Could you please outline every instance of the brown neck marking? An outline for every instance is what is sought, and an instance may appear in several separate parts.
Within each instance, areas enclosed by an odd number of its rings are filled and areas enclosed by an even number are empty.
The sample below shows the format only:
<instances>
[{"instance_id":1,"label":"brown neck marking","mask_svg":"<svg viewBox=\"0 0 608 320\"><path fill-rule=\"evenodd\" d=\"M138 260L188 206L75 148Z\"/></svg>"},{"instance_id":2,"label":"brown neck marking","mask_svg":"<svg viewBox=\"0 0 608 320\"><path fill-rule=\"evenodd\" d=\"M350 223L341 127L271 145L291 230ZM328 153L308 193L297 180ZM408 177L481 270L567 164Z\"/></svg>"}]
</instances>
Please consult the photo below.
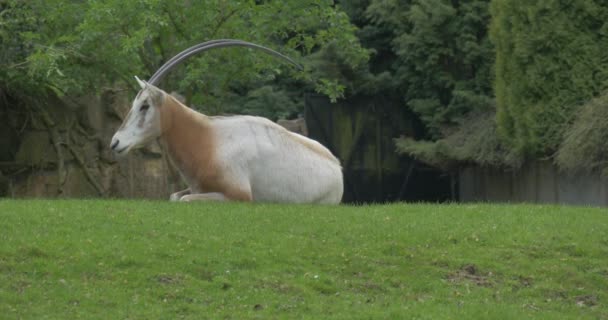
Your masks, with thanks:
<instances>
[{"instance_id":1,"label":"brown neck marking","mask_svg":"<svg viewBox=\"0 0 608 320\"><path fill-rule=\"evenodd\" d=\"M251 200L251 193L231 186L222 173L217 158L217 140L210 118L187 107L170 95L166 95L161 108L161 140L171 159L191 187L197 188L199 192L220 192L230 199L239 200Z\"/></svg>"}]
</instances>

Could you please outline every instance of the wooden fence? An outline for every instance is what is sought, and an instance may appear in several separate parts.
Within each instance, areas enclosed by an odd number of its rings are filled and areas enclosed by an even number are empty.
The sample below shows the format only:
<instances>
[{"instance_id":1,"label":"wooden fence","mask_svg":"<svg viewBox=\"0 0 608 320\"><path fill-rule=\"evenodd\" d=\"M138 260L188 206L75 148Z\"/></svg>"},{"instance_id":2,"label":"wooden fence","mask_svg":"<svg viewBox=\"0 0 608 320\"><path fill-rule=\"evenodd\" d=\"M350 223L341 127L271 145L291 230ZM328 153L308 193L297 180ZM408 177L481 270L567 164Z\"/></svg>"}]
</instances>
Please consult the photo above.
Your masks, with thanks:
<instances>
[{"instance_id":1,"label":"wooden fence","mask_svg":"<svg viewBox=\"0 0 608 320\"><path fill-rule=\"evenodd\" d=\"M465 202L481 201L498 202L514 202L547 203L600 206L608 206L608 178L596 172L572 174L561 172L549 161L538 161L528 163L518 170L502 170L493 168L471 167L461 169L459 173L459 200Z\"/></svg>"}]
</instances>

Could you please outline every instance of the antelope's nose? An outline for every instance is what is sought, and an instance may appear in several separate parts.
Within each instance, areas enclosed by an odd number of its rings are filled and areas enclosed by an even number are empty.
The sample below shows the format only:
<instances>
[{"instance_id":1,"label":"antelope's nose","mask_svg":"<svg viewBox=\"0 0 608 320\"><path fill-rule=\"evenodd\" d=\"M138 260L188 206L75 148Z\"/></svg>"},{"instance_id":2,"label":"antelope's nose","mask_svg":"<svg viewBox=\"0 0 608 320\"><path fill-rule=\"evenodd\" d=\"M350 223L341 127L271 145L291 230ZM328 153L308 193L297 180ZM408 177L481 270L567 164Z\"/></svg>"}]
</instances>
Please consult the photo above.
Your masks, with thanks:
<instances>
[{"instance_id":1,"label":"antelope's nose","mask_svg":"<svg viewBox=\"0 0 608 320\"><path fill-rule=\"evenodd\" d=\"M110 149L111 148L113 150L115 150L117 146L118 146L120 141L118 140L120 139L113 139L111 143Z\"/></svg>"}]
</instances>

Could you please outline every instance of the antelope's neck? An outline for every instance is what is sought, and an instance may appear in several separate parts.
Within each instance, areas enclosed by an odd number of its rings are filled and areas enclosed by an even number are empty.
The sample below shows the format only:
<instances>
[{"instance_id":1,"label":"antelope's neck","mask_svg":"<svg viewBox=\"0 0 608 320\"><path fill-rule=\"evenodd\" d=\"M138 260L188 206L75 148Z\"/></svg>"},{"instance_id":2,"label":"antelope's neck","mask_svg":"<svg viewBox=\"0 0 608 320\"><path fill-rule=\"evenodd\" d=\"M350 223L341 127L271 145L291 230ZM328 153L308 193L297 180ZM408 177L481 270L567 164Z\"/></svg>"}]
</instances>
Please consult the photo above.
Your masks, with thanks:
<instances>
[{"instance_id":1,"label":"antelope's neck","mask_svg":"<svg viewBox=\"0 0 608 320\"><path fill-rule=\"evenodd\" d=\"M190 186L196 188L198 183L206 176L214 173L214 153L215 148L214 143L214 137L210 119L206 116L195 111L181 104L171 97L166 97L163 112L161 115L161 125L162 129L161 140L172 161L177 167Z\"/></svg>"}]
</instances>

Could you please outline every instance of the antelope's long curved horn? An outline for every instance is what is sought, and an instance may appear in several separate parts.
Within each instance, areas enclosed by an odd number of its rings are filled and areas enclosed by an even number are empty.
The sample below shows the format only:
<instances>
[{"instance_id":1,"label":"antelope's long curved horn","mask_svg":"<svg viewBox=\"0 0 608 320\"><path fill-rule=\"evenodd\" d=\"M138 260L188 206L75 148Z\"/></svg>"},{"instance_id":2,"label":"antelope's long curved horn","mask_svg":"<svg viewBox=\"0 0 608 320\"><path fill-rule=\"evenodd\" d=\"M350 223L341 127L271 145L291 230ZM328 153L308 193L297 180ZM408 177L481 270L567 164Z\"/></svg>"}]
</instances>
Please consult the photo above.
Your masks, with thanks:
<instances>
[{"instance_id":1,"label":"antelope's long curved horn","mask_svg":"<svg viewBox=\"0 0 608 320\"><path fill-rule=\"evenodd\" d=\"M184 59L183 56L191 51L200 49L209 45L217 43L227 42L234 41L230 39L219 39L217 40L212 40L197 44L184 50L173 57L164 63L152 76L148 82L156 85L157 83L169 70L167 70L171 68L170 65L172 65L177 61ZM153 83L151 82L155 79L158 79Z\"/></svg>"},{"instance_id":2,"label":"antelope's long curved horn","mask_svg":"<svg viewBox=\"0 0 608 320\"><path fill-rule=\"evenodd\" d=\"M196 54L210 49L226 47L239 46L247 47L260 50L266 53L286 60L300 69L303 69L300 65L290 58L280 53L266 47L240 40L226 39L222 39L220 40L212 40L191 47L183 51L168 61L152 76L148 82L153 85L157 85L168 72L186 59Z\"/></svg>"}]
</instances>

